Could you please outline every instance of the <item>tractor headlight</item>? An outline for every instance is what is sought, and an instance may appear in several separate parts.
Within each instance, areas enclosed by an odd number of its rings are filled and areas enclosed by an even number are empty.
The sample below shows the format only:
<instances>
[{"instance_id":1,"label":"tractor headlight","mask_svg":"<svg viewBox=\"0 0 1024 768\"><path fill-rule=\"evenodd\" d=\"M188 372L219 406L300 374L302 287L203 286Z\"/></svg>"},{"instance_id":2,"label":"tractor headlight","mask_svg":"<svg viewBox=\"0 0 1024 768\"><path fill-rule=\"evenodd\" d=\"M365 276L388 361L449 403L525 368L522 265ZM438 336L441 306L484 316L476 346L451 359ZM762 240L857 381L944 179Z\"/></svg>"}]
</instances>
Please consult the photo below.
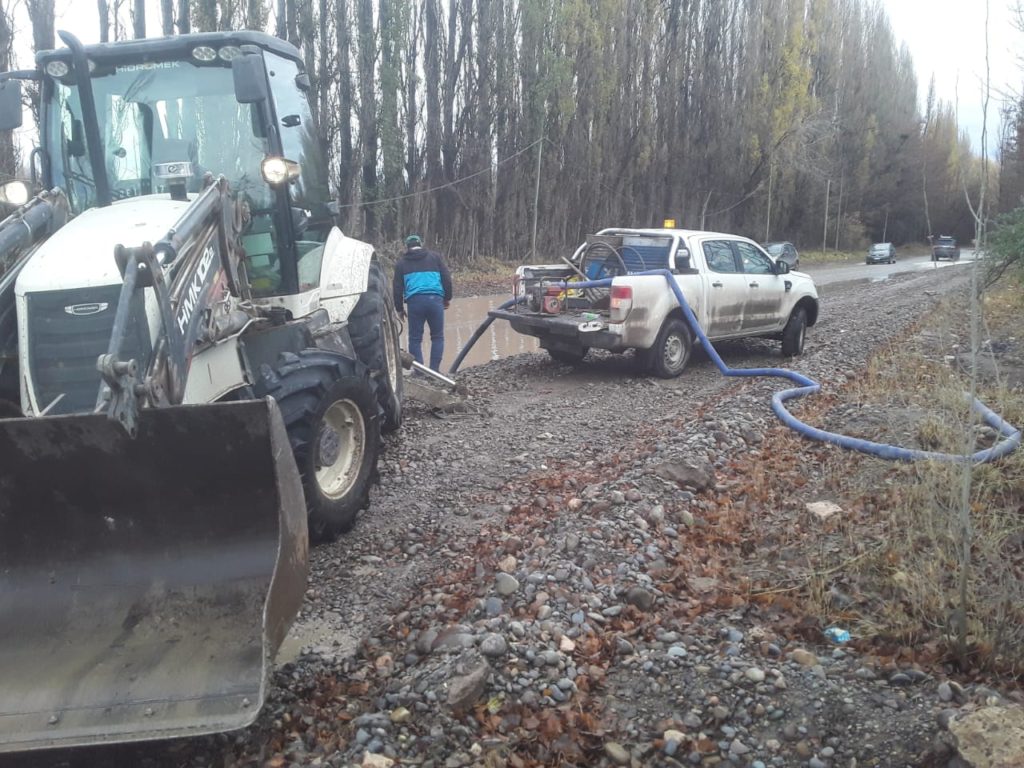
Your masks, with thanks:
<instances>
[{"instance_id":1,"label":"tractor headlight","mask_svg":"<svg viewBox=\"0 0 1024 768\"><path fill-rule=\"evenodd\" d=\"M202 45L194 48L191 53L192 57L198 61L203 62L210 62L215 60L217 56L217 53L215 49L209 46Z\"/></svg>"},{"instance_id":2,"label":"tractor headlight","mask_svg":"<svg viewBox=\"0 0 1024 768\"><path fill-rule=\"evenodd\" d=\"M261 173L264 180L271 186L279 186L293 181L299 177L300 173L300 165L293 161L279 157L269 157L264 159L261 165Z\"/></svg>"},{"instance_id":3,"label":"tractor headlight","mask_svg":"<svg viewBox=\"0 0 1024 768\"><path fill-rule=\"evenodd\" d=\"M65 77L69 71L69 66L65 61L57 59L47 63L45 69L48 75L58 79Z\"/></svg>"},{"instance_id":4,"label":"tractor headlight","mask_svg":"<svg viewBox=\"0 0 1024 768\"><path fill-rule=\"evenodd\" d=\"M31 196L31 191L29 187L25 182L18 180L14 180L0 185L0 201L9 205L19 207L27 203Z\"/></svg>"},{"instance_id":5,"label":"tractor headlight","mask_svg":"<svg viewBox=\"0 0 1024 768\"><path fill-rule=\"evenodd\" d=\"M235 58L242 55L242 52L240 47L232 45L227 45L219 48L217 55L222 61L229 62Z\"/></svg>"}]
</instances>

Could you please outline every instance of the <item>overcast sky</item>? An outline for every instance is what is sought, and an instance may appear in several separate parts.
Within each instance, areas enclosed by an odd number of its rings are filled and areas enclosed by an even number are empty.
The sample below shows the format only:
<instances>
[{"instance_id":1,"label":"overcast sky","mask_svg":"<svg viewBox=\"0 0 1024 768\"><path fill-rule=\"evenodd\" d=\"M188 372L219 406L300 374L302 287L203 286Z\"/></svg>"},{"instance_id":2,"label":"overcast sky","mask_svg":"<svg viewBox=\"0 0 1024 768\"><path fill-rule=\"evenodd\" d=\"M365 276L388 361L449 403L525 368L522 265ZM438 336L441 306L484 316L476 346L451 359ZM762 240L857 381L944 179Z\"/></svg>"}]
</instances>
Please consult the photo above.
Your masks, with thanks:
<instances>
[{"instance_id":1,"label":"overcast sky","mask_svg":"<svg viewBox=\"0 0 1024 768\"><path fill-rule=\"evenodd\" d=\"M968 131L975 151L981 153L982 106L985 65L985 0L880 0L887 10L897 39L907 43L915 63L918 77L919 99L923 108L930 78L934 73L938 98L958 103L960 127ZM1000 101L1007 95L1020 94L1024 73L1018 51L1024 51L1024 34L1014 28L1010 7L1018 0L988 0L990 11L989 31L992 96L989 113L988 152L993 155L997 137ZM95 3L84 0L56 0L57 27L73 31L86 43L98 41L98 26ZM147 0L148 27L156 34L159 27L159 0ZM18 51L22 66L31 66L30 35L18 35L26 49Z\"/></svg>"},{"instance_id":2,"label":"overcast sky","mask_svg":"<svg viewBox=\"0 0 1024 768\"><path fill-rule=\"evenodd\" d=\"M959 126L970 134L974 150L980 154L985 73L985 0L884 0L897 39L906 42L913 58L918 76L918 91L923 110L930 79L934 73L938 98L959 104ZM992 88L988 130L988 154L993 155L997 138L1000 102L1006 96L1020 93L1024 72L1019 52L1024 50L1024 34L1014 28L1015 15L1010 10L1017 0L989 0L989 58Z\"/></svg>"}]
</instances>

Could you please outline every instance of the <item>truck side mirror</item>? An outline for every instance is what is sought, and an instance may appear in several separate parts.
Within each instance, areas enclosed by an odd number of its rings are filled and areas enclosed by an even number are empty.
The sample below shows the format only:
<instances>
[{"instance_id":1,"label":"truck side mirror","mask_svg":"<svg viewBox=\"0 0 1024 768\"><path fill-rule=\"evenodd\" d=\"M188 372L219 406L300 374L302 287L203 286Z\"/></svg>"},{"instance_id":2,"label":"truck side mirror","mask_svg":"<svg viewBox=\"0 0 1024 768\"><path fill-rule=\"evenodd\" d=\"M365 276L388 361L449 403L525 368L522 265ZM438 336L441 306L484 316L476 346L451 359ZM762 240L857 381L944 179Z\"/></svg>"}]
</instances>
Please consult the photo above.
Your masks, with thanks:
<instances>
[{"instance_id":1,"label":"truck side mirror","mask_svg":"<svg viewBox=\"0 0 1024 768\"><path fill-rule=\"evenodd\" d=\"M787 274L791 271L788 262L780 260L775 262L776 266L776 274L781 275Z\"/></svg>"},{"instance_id":2,"label":"truck side mirror","mask_svg":"<svg viewBox=\"0 0 1024 768\"><path fill-rule=\"evenodd\" d=\"M679 273L689 270L691 266L690 253L686 248L680 247L675 251L673 262L674 270Z\"/></svg>"},{"instance_id":3,"label":"truck side mirror","mask_svg":"<svg viewBox=\"0 0 1024 768\"><path fill-rule=\"evenodd\" d=\"M23 123L22 87L20 80L7 79L0 81L0 130L13 130L21 127Z\"/></svg>"},{"instance_id":4,"label":"truck side mirror","mask_svg":"<svg viewBox=\"0 0 1024 768\"><path fill-rule=\"evenodd\" d=\"M264 61L262 56L258 53L245 52L240 56L233 58L231 62L235 96L238 103L245 104L257 104L266 102L269 98L269 92Z\"/></svg>"}]
</instances>

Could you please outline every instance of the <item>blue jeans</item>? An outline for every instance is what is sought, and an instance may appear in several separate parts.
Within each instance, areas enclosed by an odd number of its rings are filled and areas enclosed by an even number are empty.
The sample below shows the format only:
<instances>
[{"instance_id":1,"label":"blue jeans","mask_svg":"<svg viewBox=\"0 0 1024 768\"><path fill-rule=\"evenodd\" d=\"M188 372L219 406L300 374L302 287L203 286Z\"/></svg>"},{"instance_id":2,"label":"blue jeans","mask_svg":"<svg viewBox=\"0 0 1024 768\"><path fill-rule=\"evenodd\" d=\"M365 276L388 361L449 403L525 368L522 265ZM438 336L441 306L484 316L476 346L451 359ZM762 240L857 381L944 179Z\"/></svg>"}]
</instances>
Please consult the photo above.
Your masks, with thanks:
<instances>
[{"instance_id":1,"label":"blue jeans","mask_svg":"<svg viewBox=\"0 0 1024 768\"><path fill-rule=\"evenodd\" d=\"M406 300L408 319L409 351L417 362L424 363L421 349L425 322L430 328L430 368L439 371L444 349L444 315L443 296L436 294L416 294Z\"/></svg>"}]
</instances>

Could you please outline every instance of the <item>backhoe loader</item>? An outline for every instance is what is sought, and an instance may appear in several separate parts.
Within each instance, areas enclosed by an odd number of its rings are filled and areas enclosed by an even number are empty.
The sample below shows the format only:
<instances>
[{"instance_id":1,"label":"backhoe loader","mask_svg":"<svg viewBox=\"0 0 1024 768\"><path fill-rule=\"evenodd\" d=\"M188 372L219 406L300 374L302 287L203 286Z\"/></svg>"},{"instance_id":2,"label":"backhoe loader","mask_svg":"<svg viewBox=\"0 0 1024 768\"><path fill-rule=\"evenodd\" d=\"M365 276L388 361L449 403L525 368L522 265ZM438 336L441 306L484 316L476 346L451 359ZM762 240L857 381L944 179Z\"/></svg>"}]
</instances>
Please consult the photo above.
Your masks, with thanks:
<instances>
[{"instance_id":1,"label":"backhoe loader","mask_svg":"<svg viewBox=\"0 0 1024 768\"><path fill-rule=\"evenodd\" d=\"M264 701L270 663L301 604L306 587L308 537L331 537L350 528L374 481L381 430L396 429L401 422L402 382L397 320L381 266L370 245L348 237L336 226L318 134L305 96L310 83L294 46L261 33L240 30L84 46L71 33L59 33L67 48L37 54L35 69L0 74L0 130L16 130L23 122L22 80L32 80L39 93L39 145L31 151L31 180L0 186L0 200L15 210L0 224L0 693L0 752L175 737L235 729L253 722Z\"/></svg>"}]
</instances>

